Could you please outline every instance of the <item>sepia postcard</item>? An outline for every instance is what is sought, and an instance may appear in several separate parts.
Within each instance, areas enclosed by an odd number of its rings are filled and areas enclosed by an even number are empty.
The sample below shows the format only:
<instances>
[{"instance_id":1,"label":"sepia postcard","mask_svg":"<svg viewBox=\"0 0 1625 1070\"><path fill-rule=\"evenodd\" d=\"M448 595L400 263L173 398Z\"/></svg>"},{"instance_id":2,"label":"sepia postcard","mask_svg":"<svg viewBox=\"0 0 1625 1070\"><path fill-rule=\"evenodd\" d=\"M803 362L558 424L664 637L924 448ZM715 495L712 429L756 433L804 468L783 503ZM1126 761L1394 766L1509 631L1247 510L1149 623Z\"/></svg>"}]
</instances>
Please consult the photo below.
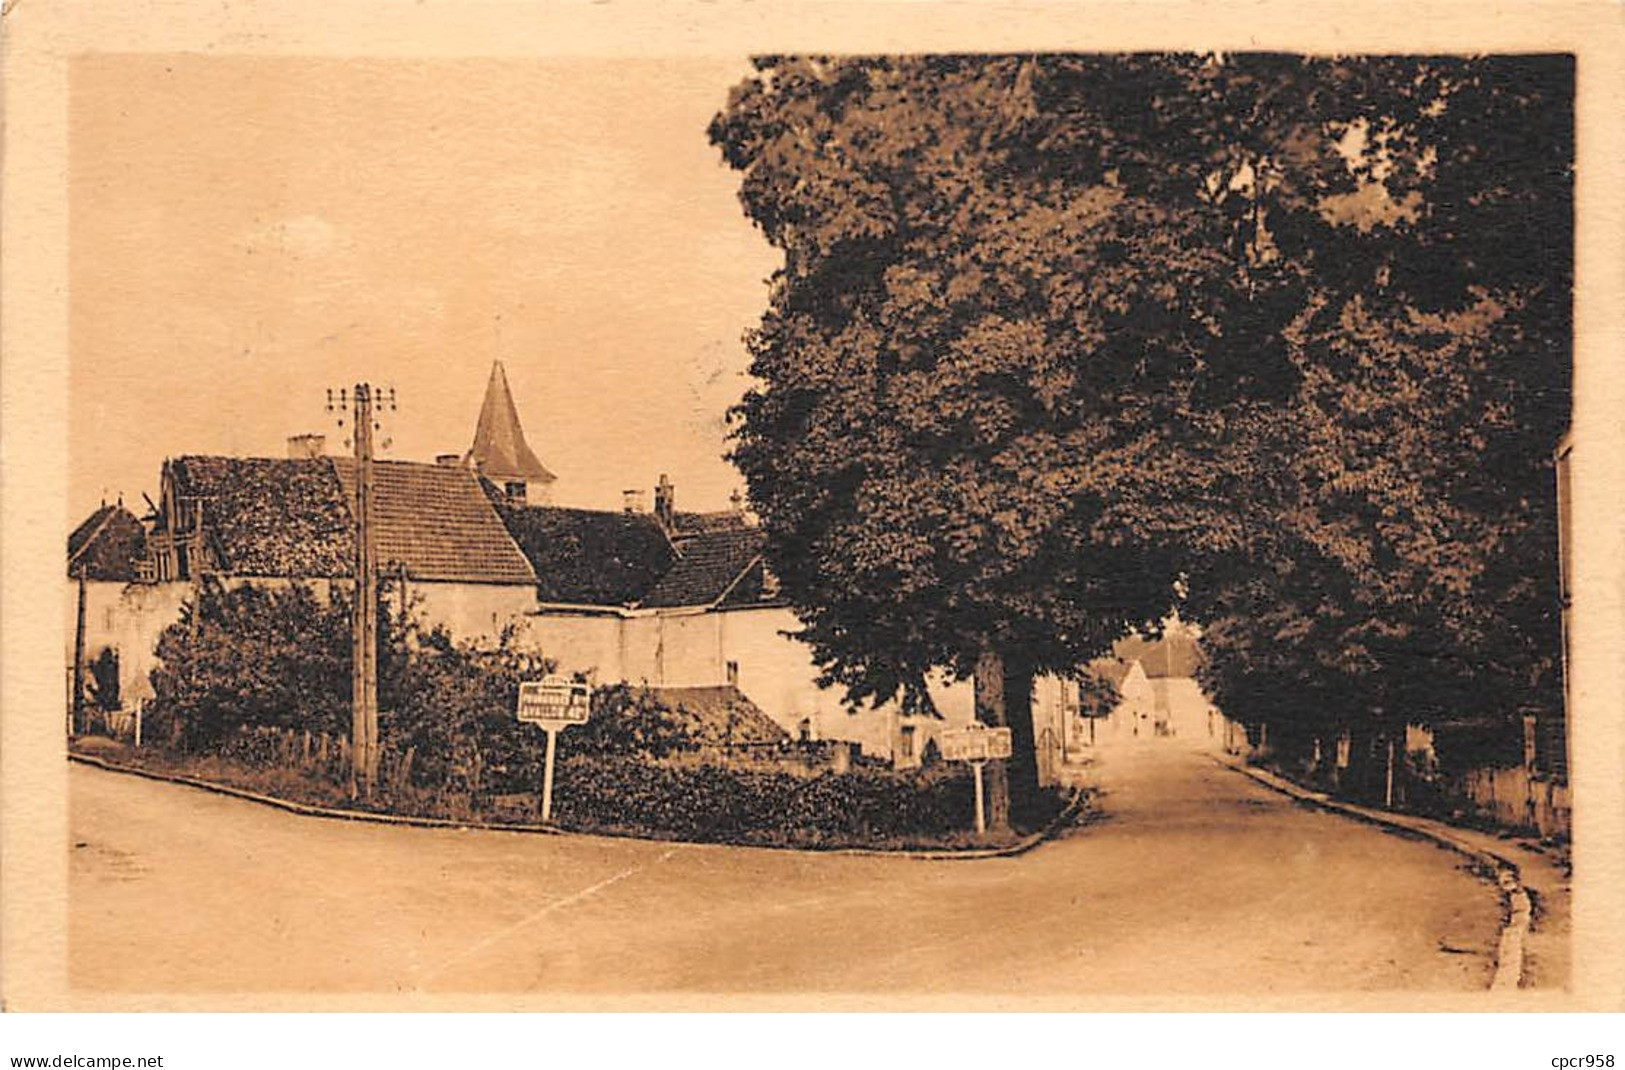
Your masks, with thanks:
<instances>
[{"instance_id":1,"label":"sepia postcard","mask_svg":"<svg viewBox=\"0 0 1625 1070\"><path fill-rule=\"evenodd\" d=\"M1608 4L933 4L51 5L6 5L4 189L3 1002L11 1010L1625 1010L1625 727L1619 707L1622 231L1620 21Z\"/></svg>"}]
</instances>

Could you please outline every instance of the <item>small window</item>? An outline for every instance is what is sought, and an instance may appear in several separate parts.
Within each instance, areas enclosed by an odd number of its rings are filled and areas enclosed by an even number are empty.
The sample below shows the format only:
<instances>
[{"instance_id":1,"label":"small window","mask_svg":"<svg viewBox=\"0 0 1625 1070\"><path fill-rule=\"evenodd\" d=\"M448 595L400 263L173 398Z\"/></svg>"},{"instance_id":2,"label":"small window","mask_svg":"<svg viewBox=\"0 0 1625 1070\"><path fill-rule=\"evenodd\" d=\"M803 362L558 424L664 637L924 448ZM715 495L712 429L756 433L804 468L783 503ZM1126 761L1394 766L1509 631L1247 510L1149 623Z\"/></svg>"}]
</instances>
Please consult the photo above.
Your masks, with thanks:
<instances>
[{"instance_id":1,"label":"small window","mask_svg":"<svg viewBox=\"0 0 1625 1070\"><path fill-rule=\"evenodd\" d=\"M739 680L739 662L730 660L726 662L726 676L727 684L731 686L737 687Z\"/></svg>"},{"instance_id":2,"label":"small window","mask_svg":"<svg viewBox=\"0 0 1625 1070\"><path fill-rule=\"evenodd\" d=\"M916 726L906 725L901 727L900 754L902 758L909 759L915 757L915 744Z\"/></svg>"},{"instance_id":3,"label":"small window","mask_svg":"<svg viewBox=\"0 0 1625 1070\"><path fill-rule=\"evenodd\" d=\"M104 608L103 615L103 626L105 631L112 631L115 627L115 607L109 606Z\"/></svg>"},{"instance_id":4,"label":"small window","mask_svg":"<svg viewBox=\"0 0 1625 1070\"><path fill-rule=\"evenodd\" d=\"M523 481L506 481L504 488L505 494L511 501L522 502L526 500L527 484Z\"/></svg>"}]
</instances>

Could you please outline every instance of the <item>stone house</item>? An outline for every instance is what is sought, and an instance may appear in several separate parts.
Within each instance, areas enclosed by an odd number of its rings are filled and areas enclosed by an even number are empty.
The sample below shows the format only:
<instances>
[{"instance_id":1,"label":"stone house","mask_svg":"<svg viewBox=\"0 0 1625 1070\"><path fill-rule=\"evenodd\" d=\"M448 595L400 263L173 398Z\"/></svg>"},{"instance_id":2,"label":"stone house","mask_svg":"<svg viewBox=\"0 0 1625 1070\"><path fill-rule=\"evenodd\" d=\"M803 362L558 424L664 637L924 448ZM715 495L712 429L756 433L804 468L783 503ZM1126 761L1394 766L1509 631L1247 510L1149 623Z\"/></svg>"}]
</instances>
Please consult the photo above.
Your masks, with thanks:
<instances>
[{"instance_id":1,"label":"stone house","mask_svg":"<svg viewBox=\"0 0 1625 1070\"><path fill-rule=\"evenodd\" d=\"M941 731L973 720L972 689L968 683L931 682L940 717L906 716L896 704L850 711L837 691L819 687L809 648L792 635L800 627L763 560L763 537L736 496L731 508L712 512L679 512L672 483L662 474L649 511L634 491L620 512L550 505L555 479L527 444L500 362L493 367L471 450L429 462L375 461L374 518L379 576L402 590L423 624L445 626L457 639L494 644L500 637L602 683L625 681L673 693L731 694L740 709L746 701L795 739L846 741L903 766L917 765ZM86 568L89 610L98 623L91 644L117 651L123 687L132 695L145 689L157 638L204 575L229 582L348 584L353 574L356 460L326 456L321 435L290 438L287 458L184 455L164 462L159 498L144 524L123 508L98 510L69 537L70 570ZM1063 709L1076 709L1075 686L1048 679L1036 690L1035 723L1058 753L1064 734Z\"/></svg>"},{"instance_id":2,"label":"stone house","mask_svg":"<svg viewBox=\"0 0 1625 1070\"><path fill-rule=\"evenodd\" d=\"M1219 713L1202 690L1196 676L1203 658L1195 632L1177 620L1166 621L1163 634L1155 640L1133 634L1114 643L1111 657L1096 662L1095 670L1113 681L1119 689L1119 704L1096 730L1105 741L1150 738L1176 738L1191 744L1218 747L1225 727Z\"/></svg>"}]
</instances>

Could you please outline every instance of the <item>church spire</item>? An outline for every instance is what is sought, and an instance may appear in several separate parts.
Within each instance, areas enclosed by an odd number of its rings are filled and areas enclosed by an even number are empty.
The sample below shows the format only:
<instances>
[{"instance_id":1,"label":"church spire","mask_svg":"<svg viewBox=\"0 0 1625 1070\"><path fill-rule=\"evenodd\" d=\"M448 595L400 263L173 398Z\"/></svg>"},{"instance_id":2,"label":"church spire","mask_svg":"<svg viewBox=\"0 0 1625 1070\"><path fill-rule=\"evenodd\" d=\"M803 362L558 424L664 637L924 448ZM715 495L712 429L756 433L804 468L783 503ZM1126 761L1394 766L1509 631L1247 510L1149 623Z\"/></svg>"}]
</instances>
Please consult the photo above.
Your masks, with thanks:
<instances>
[{"instance_id":1,"label":"church spire","mask_svg":"<svg viewBox=\"0 0 1625 1070\"><path fill-rule=\"evenodd\" d=\"M498 360L494 362L468 458L483 476L497 483L521 481L530 483L551 484L557 478L541 462L526 442L502 363Z\"/></svg>"}]
</instances>

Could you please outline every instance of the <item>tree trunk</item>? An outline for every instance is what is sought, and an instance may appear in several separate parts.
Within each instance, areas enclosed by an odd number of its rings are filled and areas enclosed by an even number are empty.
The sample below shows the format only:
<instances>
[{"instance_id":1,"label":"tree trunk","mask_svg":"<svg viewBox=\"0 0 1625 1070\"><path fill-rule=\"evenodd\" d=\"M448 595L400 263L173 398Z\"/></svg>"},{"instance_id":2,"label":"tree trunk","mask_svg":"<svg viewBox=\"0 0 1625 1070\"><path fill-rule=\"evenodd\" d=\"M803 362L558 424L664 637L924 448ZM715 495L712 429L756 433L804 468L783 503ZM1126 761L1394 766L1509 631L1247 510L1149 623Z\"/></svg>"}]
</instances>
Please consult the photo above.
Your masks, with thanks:
<instances>
[{"instance_id":1,"label":"tree trunk","mask_svg":"<svg viewBox=\"0 0 1625 1070\"><path fill-rule=\"evenodd\" d=\"M1004 710L1012 738L1012 757L1007 764L1007 785L1011 808L1018 821L1026 821L1034 809L1039 790L1039 770L1032 698L1035 675L1031 667L1014 657L1006 657L1004 668Z\"/></svg>"},{"instance_id":2,"label":"tree trunk","mask_svg":"<svg viewBox=\"0 0 1625 1070\"><path fill-rule=\"evenodd\" d=\"M989 828L1001 831L1009 830L1012 811L1018 816L1030 810L1038 791L1038 768L1032 708L1033 670L1018 658L1007 656L989 643L979 654L974 676L976 719L991 727L1008 727L1011 731L1012 755L1011 760L989 762L986 771Z\"/></svg>"},{"instance_id":3,"label":"tree trunk","mask_svg":"<svg viewBox=\"0 0 1625 1070\"><path fill-rule=\"evenodd\" d=\"M1006 726L1006 689L1003 657L989 644L984 644L979 653L973 677L975 714L978 721L991 727ZM990 761L984 771L986 782L987 827L992 831L1008 831L1010 824L1010 794L1005 761Z\"/></svg>"}]
</instances>

